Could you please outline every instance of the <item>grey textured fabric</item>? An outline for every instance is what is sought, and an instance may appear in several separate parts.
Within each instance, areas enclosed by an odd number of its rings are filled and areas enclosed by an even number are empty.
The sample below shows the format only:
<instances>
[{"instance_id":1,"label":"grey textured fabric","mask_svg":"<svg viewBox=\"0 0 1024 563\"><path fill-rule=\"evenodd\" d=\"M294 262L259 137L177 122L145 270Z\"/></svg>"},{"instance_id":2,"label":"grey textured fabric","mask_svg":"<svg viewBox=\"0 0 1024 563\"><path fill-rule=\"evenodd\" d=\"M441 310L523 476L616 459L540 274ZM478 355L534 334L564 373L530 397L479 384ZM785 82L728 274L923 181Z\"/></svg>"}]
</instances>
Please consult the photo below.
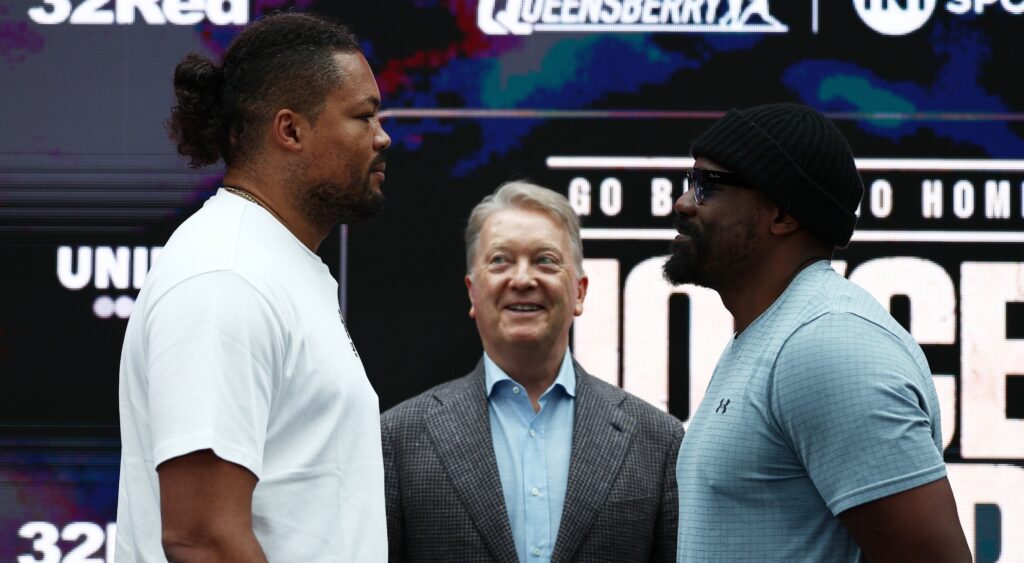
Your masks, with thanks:
<instances>
[{"instance_id":1,"label":"grey textured fabric","mask_svg":"<svg viewBox=\"0 0 1024 563\"><path fill-rule=\"evenodd\" d=\"M390 562L440 562L517 561L490 432L482 361L471 374L438 386L400 404L381 415ZM643 401L586 373L577 363L577 390L572 448L564 509L551 561L609 562L675 561L678 512L675 463L683 432L682 423Z\"/></svg>"}]
</instances>

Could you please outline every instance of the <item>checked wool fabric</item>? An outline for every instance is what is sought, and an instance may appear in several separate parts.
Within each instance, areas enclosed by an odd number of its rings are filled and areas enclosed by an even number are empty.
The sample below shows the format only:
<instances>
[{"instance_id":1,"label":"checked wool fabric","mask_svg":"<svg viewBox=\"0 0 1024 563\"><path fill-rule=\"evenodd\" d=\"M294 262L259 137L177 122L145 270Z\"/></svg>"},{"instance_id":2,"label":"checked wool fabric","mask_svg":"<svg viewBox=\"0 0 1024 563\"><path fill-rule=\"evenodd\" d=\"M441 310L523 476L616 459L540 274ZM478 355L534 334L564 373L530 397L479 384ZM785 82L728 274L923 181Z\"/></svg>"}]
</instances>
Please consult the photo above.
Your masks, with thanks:
<instances>
[{"instance_id":1,"label":"checked wool fabric","mask_svg":"<svg viewBox=\"0 0 1024 563\"><path fill-rule=\"evenodd\" d=\"M482 362L470 374L438 386L387 411L382 417L390 561L489 561L514 562L518 560L504 501L490 430ZM591 562L674 561L678 508L674 469L683 429L679 421L641 400L584 372L576 363L577 396L567 490L562 518L552 554L552 562L586 561Z\"/></svg>"}]
</instances>

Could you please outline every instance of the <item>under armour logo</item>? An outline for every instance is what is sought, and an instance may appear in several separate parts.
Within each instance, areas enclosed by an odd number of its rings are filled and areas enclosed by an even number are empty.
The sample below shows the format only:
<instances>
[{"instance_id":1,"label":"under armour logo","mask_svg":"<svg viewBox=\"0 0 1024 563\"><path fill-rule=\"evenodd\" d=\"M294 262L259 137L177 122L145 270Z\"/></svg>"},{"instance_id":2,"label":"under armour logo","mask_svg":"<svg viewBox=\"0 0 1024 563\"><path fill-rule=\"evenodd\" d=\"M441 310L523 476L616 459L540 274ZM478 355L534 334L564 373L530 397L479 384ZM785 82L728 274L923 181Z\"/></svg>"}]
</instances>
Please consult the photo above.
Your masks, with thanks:
<instances>
[{"instance_id":1,"label":"under armour logo","mask_svg":"<svg viewBox=\"0 0 1024 563\"><path fill-rule=\"evenodd\" d=\"M728 405L731 403L730 399L722 399L719 404L715 411L717 413L722 414L726 413Z\"/></svg>"}]
</instances>

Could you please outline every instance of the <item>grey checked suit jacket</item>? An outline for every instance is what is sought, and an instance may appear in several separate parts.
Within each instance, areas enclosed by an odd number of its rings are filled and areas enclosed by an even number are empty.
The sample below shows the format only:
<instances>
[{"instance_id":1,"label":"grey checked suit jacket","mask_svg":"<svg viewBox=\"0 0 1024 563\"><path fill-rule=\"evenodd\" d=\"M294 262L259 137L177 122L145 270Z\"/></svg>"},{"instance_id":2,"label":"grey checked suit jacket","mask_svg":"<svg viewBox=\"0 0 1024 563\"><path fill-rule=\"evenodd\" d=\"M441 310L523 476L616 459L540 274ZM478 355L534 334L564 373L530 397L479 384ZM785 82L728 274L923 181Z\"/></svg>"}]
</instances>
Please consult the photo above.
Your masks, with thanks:
<instances>
[{"instance_id":1,"label":"grey checked suit jacket","mask_svg":"<svg viewBox=\"0 0 1024 563\"><path fill-rule=\"evenodd\" d=\"M518 561L506 509L491 434L482 361L471 374L438 386L387 411L381 416L390 561L480 562L485 561L513 562ZM683 432L682 423L643 401L586 373L578 364L572 449L564 508L551 562L597 562L674 561L678 514L675 463Z\"/></svg>"}]
</instances>

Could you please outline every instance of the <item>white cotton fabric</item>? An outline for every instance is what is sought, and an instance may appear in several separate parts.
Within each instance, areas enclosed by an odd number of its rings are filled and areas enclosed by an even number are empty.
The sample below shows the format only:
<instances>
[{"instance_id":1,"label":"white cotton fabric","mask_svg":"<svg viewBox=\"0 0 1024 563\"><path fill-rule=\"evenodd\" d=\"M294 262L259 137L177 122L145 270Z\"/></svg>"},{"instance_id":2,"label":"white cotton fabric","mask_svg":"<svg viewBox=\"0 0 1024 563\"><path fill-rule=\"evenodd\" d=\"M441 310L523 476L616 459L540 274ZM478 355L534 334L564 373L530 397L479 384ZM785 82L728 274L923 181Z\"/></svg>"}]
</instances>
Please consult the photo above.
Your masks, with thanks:
<instances>
[{"instance_id":1,"label":"white cotton fabric","mask_svg":"<svg viewBox=\"0 0 1024 563\"><path fill-rule=\"evenodd\" d=\"M253 528L269 562L387 561L387 544L378 400L340 316L336 283L325 265L266 210L222 189L174 233L147 278L127 328L121 362L119 389L122 454L118 501L116 557L119 562L166 561L162 550L157 465L175 457L206 449L249 470L259 479L253 495Z\"/></svg>"}]
</instances>

